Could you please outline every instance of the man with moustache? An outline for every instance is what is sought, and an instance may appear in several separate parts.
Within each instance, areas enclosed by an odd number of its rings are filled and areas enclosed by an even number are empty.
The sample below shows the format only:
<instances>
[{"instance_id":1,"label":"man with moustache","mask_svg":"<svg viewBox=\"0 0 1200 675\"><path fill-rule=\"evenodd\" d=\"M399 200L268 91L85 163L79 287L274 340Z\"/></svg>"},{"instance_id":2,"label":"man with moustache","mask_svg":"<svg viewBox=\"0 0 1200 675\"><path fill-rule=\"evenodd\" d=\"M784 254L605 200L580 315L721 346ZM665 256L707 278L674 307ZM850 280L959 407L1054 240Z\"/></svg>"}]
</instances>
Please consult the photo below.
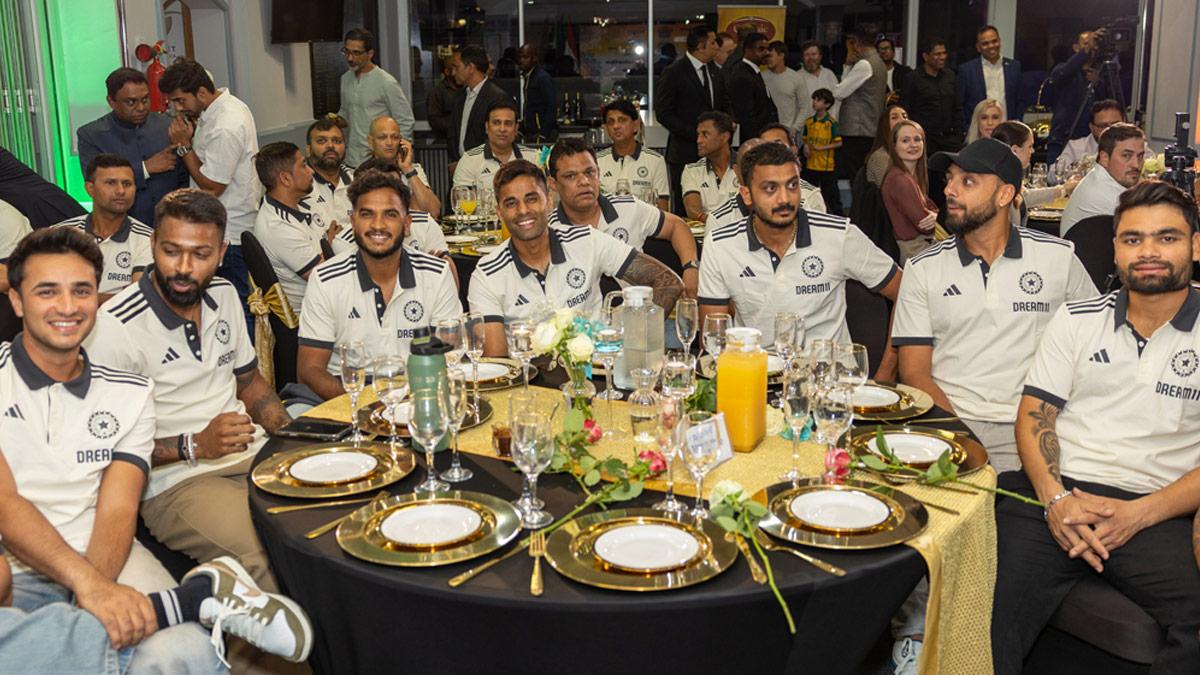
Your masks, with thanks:
<instances>
[{"instance_id":1,"label":"man with moustache","mask_svg":"<svg viewBox=\"0 0 1200 675\"><path fill-rule=\"evenodd\" d=\"M1129 123L1118 123L1110 126L1100 134L1096 164L1078 185L1071 195L1060 222L1060 235L1064 236L1078 222L1088 217L1099 215L1112 215L1123 192L1137 184L1140 179L1146 152L1145 133L1139 128Z\"/></svg>"},{"instance_id":2,"label":"man with moustache","mask_svg":"<svg viewBox=\"0 0 1200 675\"><path fill-rule=\"evenodd\" d=\"M726 202L713 210L705 224L706 236L720 227L738 222L751 215L752 209L742 199L740 191L733 193ZM775 142L785 146L795 154L797 149L790 141L791 137L789 130L780 123L767 126L759 137L745 141L739 149L743 155L762 143ZM819 188L801 179L800 183L801 193L801 207L807 211L827 213L827 209ZM735 162L733 166L737 173L740 182L742 174L740 165Z\"/></svg>"},{"instance_id":3,"label":"man with moustache","mask_svg":"<svg viewBox=\"0 0 1200 675\"><path fill-rule=\"evenodd\" d=\"M414 208L429 212L436 219L440 216L441 202L431 189L428 178L421 164L415 161L415 153L411 142L402 133L399 123L389 117L379 117L371 123L368 141L371 153L369 158L397 164L402 172L402 179L412 194ZM362 170L361 162L356 170Z\"/></svg>"},{"instance_id":4,"label":"man with moustache","mask_svg":"<svg viewBox=\"0 0 1200 675\"><path fill-rule=\"evenodd\" d=\"M490 190L493 175L503 164L514 159L535 159L537 154L536 150L518 145L515 141L517 137L517 104L510 100L502 100L492 105L487 112L486 121L486 142L467 151L456 165L453 177L453 186L485 186Z\"/></svg>"},{"instance_id":5,"label":"man with moustache","mask_svg":"<svg viewBox=\"0 0 1200 675\"><path fill-rule=\"evenodd\" d=\"M335 348L339 342L362 341L371 354L399 353L406 356L415 329L461 316L462 309L450 262L402 246L409 219L409 191L396 177L376 171L363 172L349 190L354 209L351 223L358 250L344 252L317 266L312 272L300 320L297 378L324 400L344 394L340 378L340 360Z\"/></svg>"},{"instance_id":6,"label":"man with moustache","mask_svg":"<svg viewBox=\"0 0 1200 675\"><path fill-rule=\"evenodd\" d=\"M449 246L440 225L429 212L417 209L416 204L412 203L408 214L409 218L403 235L403 242L406 247L449 260ZM372 158L359 166L356 176L372 171L377 171L394 177L404 183L402 170L394 163ZM348 248L357 246L353 228L348 227L341 230L334 243L336 252L340 253ZM451 270L455 271L453 264Z\"/></svg>"},{"instance_id":7,"label":"man with moustache","mask_svg":"<svg viewBox=\"0 0 1200 675\"><path fill-rule=\"evenodd\" d=\"M340 83L340 95L341 107L337 114L348 122L350 131L346 151L348 163L355 166L365 160L369 154L367 141L368 127L379 117L389 117L399 120L400 135L412 137L414 118L411 105L396 78L373 62L375 51L375 35L370 31L358 27L347 32L344 38L342 51L346 58L349 69L342 75Z\"/></svg>"},{"instance_id":8,"label":"man with moustache","mask_svg":"<svg viewBox=\"0 0 1200 675\"><path fill-rule=\"evenodd\" d=\"M1200 370L1196 356L1200 351L1200 292L1189 284L1193 262L1200 257L1200 214L1193 198L1167 183L1145 182L1123 193L1114 214L1115 264L1124 288L1101 297L1064 304L1048 323L1027 377L1016 420L1016 437L1024 471L1000 474L997 485L1042 502L1046 508L998 497L996 511L998 562L991 637L994 672L1005 675L1021 672L1025 655L1065 597L1079 580L1098 574L1151 615L1166 634L1150 670L1165 673L1200 673L1200 574L1189 543L1192 517L1200 506Z\"/></svg>"},{"instance_id":9,"label":"man with moustache","mask_svg":"<svg viewBox=\"0 0 1200 675\"><path fill-rule=\"evenodd\" d=\"M313 170L313 189L301 202L304 207L320 217L329 226L338 225L339 229L348 228L352 207L346 194L355 172L344 164L346 150L345 135L346 122L341 118L327 116L316 121L310 126L306 134L308 161Z\"/></svg>"}]
</instances>

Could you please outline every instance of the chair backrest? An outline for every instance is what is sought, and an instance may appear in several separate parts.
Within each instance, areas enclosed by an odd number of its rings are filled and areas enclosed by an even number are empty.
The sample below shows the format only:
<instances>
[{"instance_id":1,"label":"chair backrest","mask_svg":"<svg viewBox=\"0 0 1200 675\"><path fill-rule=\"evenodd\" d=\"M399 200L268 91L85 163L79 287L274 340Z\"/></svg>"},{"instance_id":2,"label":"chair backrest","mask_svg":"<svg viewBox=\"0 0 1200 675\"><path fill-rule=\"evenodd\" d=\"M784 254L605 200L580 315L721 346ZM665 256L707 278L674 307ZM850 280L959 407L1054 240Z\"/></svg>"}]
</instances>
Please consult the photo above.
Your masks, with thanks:
<instances>
[{"instance_id":1,"label":"chair backrest","mask_svg":"<svg viewBox=\"0 0 1200 675\"><path fill-rule=\"evenodd\" d=\"M281 390L286 384L296 382L296 362L298 346L298 329L289 327L272 313L267 316L275 339L273 358L276 391ZM265 292L279 282L278 278L265 251L252 232L244 232L241 236L242 251L249 274L255 285Z\"/></svg>"},{"instance_id":2,"label":"chair backrest","mask_svg":"<svg viewBox=\"0 0 1200 675\"><path fill-rule=\"evenodd\" d=\"M1103 293L1113 290L1121 285L1117 278L1114 257L1113 228L1113 217L1109 215L1099 215L1086 218L1078 222L1069 229L1064 238L1075 245L1075 253L1087 271L1099 291Z\"/></svg>"},{"instance_id":3,"label":"chair backrest","mask_svg":"<svg viewBox=\"0 0 1200 675\"><path fill-rule=\"evenodd\" d=\"M849 214L850 220L855 224L882 250L898 262L900 258L900 253L886 208L879 188L866 179L865 167L858 171L852 182L852 199Z\"/></svg>"},{"instance_id":4,"label":"chair backrest","mask_svg":"<svg viewBox=\"0 0 1200 675\"><path fill-rule=\"evenodd\" d=\"M880 364L886 348L887 337L891 313L890 303L882 296L873 293L860 283L851 280L846 283L845 288L847 325L853 341L866 346L870 364L870 372L874 373Z\"/></svg>"}]
</instances>

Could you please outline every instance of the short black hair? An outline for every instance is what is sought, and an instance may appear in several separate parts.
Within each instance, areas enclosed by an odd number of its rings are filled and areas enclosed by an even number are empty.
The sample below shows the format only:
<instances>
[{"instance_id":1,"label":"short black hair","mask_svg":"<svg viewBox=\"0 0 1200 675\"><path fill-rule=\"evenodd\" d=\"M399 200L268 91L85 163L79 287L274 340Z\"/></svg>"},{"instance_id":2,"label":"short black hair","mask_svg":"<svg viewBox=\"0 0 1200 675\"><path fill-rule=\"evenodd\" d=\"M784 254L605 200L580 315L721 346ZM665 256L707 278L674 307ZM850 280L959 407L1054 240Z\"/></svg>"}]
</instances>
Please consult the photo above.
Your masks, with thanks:
<instances>
[{"instance_id":1,"label":"short black hair","mask_svg":"<svg viewBox=\"0 0 1200 675\"><path fill-rule=\"evenodd\" d=\"M731 138L734 131L734 123L732 117L728 114L722 111L711 110L701 113L696 119L697 127L701 123L707 121L712 122L718 133L725 133L730 134Z\"/></svg>"},{"instance_id":2,"label":"short black hair","mask_svg":"<svg viewBox=\"0 0 1200 675\"><path fill-rule=\"evenodd\" d=\"M818 50L823 56L823 50L819 42L815 40L811 39L805 41L800 44L800 53L802 54L810 48L816 47Z\"/></svg>"},{"instance_id":3,"label":"short black hair","mask_svg":"<svg viewBox=\"0 0 1200 675\"><path fill-rule=\"evenodd\" d=\"M364 51L371 51L375 49L376 41L374 34L369 30L365 28L355 28L348 31L343 38L343 43L347 41L359 41L363 43Z\"/></svg>"},{"instance_id":4,"label":"short black hair","mask_svg":"<svg viewBox=\"0 0 1200 675\"><path fill-rule=\"evenodd\" d=\"M516 103L511 97L506 97L499 99L488 107L485 120L490 120L491 113L497 110L511 110L516 118L520 118L520 112Z\"/></svg>"},{"instance_id":5,"label":"short black hair","mask_svg":"<svg viewBox=\"0 0 1200 675\"><path fill-rule=\"evenodd\" d=\"M735 41L735 36L727 31L716 32L716 39L718 43L718 46L723 47L727 41Z\"/></svg>"},{"instance_id":6,"label":"short black hair","mask_svg":"<svg viewBox=\"0 0 1200 675\"><path fill-rule=\"evenodd\" d=\"M154 216L155 228L159 228L166 218L173 218L196 224L211 224L217 227L223 239L227 221L227 211L218 198L207 192L192 188L183 188L171 192L164 196L155 207Z\"/></svg>"},{"instance_id":7,"label":"short black hair","mask_svg":"<svg viewBox=\"0 0 1200 675\"><path fill-rule=\"evenodd\" d=\"M783 41L777 40L769 43L768 47L772 51L776 53L786 55L787 53L787 46Z\"/></svg>"},{"instance_id":8,"label":"short black hair","mask_svg":"<svg viewBox=\"0 0 1200 675\"><path fill-rule=\"evenodd\" d=\"M773 122L766 125L760 130L759 137L760 139L767 131L776 130L784 132L789 141L789 143L794 142L793 137L793 132L790 128L783 124L778 122Z\"/></svg>"},{"instance_id":9,"label":"short black hair","mask_svg":"<svg viewBox=\"0 0 1200 675\"><path fill-rule=\"evenodd\" d=\"M562 138L557 141L551 151L547 163L547 174L552 177L556 177L558 164L562 158L582 153L590 154L594 162L596 161L596 155L594 149L581 138Z\"/></svg>"},{"instance_id":10,"label":"short black hair","mask_svg":"<svg viewBox=\"0 0 1200 675\"><path fill-rule=\"evenodd\" d=\"M832 92L826 88L819 88L812 93L811 98L821 100L828 106L832 106L835 102L835 98Z\"/></svg>"},{"instance_id":11,"label":"short black hair","mask_svg":"<svg viewBox=\"0 0 1200 675\"><path fill-rule=\"evenodd\" d=\"M1145 139L1145 133L1138 127L1132 124L1122 122L1111 125L1102 132L1098 141L1098 153L1104 153L1110 156L1118 143L1124 141L1139 138Z\"/></svg>"},{"instance_id":12,"label":"short black hair","mask_svg":"<svg viewBox=\"0 0 1200 675\"><path fill-rule=\"evenodd\" d=\"M780 144L771 142L772 143L762 143L741 154L739 161L743 185L749 186L756 166L780 166L790 164L798 164L798 159L794 152L789 148Z\"/></svg>"},{"instance_id":13,"label":"short black hair","mask_svg":"<svg viewBox=\"0 0 1200 675\"><path fill-rule=\"evenodd\" d=\"M602 111L602 118L607 122L607 116L609 112L618 112L627 116L636 121L640 121L640 116L636 107L633 102L627 99L616 99L605 105Z\"/></svg>"},{"instance_id":14,"label":"short black hair","mask_svg":"<svg viewBox=\"0 0 1200 675\"><path fill-rule=\"evenodd\" d=\"M93 237L76 227L49 227L36 230L24 237L15 247L7 261L7 278L10 288L19 290L25 275L25 266L30 257L41 254L50 255L75 253L91 264L95 271L97 285L99 283L103 270L103 255Z\"/></svg>"},{"instance_id":15,"label":"short black hair","mask_svg":"<svg viewBox=\"0 0 1200 675\"><path fill-rule=\"evenodd\" d=\"M919 45L919 54L930 54L936 47L940 45L945 47L947 44L945 39L939 36L926 36L921 41Z\"/></svg>"},{"instance_id":16,"label":"short black hair","mask_svg":"<svg viewBox=\"0 0 1200 675\"><path fill-rule=\"evenodd\" d=\"M876 39L874 43L877 50L881 48L880 45L885 42L894 47L894 41L886 35L881 35Z\"/></svg>"},{"instance_id":17,"label":"short black hair","mask_svg":"<svg viewBox=\"0 0 1200 675\"><path fill-rule=\"evenodd\" d=\"M135 69L127 67L122 67L113 71L105 80L108 99L114 99L120 90L125 84L132 83L149 84L145 74Z\"/></svg>"},{"instance_id":18,"label":"short black hair","mask_svg":"<svg viewBox=\"0 0 1200 675\"><path fill-rule=\"evenodd\" d=\"M693 52L707 43L708 35L715 33L712 28L702 25L692 27L688 30L686 40L686 48L688 52Z\"/></svg>"},{"instance_id":19,"label":"short black hair","mask_svg":"<svg viewBox=\"0 0 1200 675\"><path fill-rule=\"evenodd\" d=\"M202 65L192 59L184 59L173 64L166 69L159 80L158 87L160 92L168 95L177 90L194 95L202 88L215 93L216 89L212 79Z\"/></svg>"},{"instance_id":20,"label":"short black hair","mask_svg":"<svg viewBox=\"0 0 1200 675\"><path fill-rule=\"evenodd\" d=\"M1117 110L1121 115L1123 121L1126 117L1126 113L1120 102L1114 99L1103 99L1093 103L1090 113L1090 119L1094 119L1097 114L1106 110Z\"/></svg>"},{"instance_id":21,"label":"short black hair","mask_svg":"<svg viewBox=\"0 0 1200 675\"><path fill-rule=\"evenodd\" d=\"M281 172L289 171L293 168L296 155L301 152L295 144L285 141L276 141L263 146L254 156L254 165L259 180L268 191L274 188L278 182L278 177Z\"/></svg>"},{"instance_id":22,"label":"short black hair","mask_svg":"<svg viewBox=\"0 0 1200 675\"><path fill-rule=\"evenodd\" d=\"M102 153L93 157L87 164L84 175L86 182L93 182L97 169L106 168L115 168L122 167L129 168L132 173L133 169L131 162L123 156L111 153Z\"/></svg>"},{"instance_id":23,"label":"short black hair","mask_svg":"<svg viewBox=\"0 0 1200 675\"><path fill-rule=\"evenodd\" d=\"M348 127L348 122L343 118L335 114L331 114L318 119L309 126L306 132L306 143L312 143L312 135L314 131L327 131L336 128L340 130L344 139L346 134L345 131Z\"/></svg>"},{"instance_id":24,"label":"short black hair","mask_svg":"<svg viewBox=\"0 0 1200 675\"><path fill-rule=\"evenodd\" d=\"M394 174L402 174L402 171L397 163L392 160L370 157L355 168L355 173L370 171L377 171Z\"/></svg>"},{"instance_id":25,"label":"short black hair","mask_svg":"<svg viewBox=\"0 0 1200 675\"><path fill-rule=\"evenodd\" d=\"M473 44L468 44L459 48L457 52L464 65L473 65L478 72L486 75L490 65L490 59L483 47Z\"/></svg>"},{"instance_id":26,"label":"short black hair","mask_svg":"<svg viewBox=\"0 0 1200 675\"><path fill-rule=\"evenodd\" d=\"M347 196L355 208L360 197L370 192L381 189L391 189L399 195L406 213L410 211L411 201L411 193L409 189L399 177L377 170L368 170L356 174L347 191Z\"/></svg>"},{"instance_id":27,"label":"short black hair","mask_svg":"<svg viewBox=\"0 0 1200 675\"><path fill-rule=\"evenodd\" d=\"M755 47L760 42L766 41L768 39L766 35L760 32L754 31L745 35L742 42L743 50L747 51Z\"/></svg>"},{"instance_id":28,"label":"short black hair","mask_svg":"<svg viewBox=\"0 0 1200 675\"><path fill-rule=\"evenodd\" d=\"M1031 138L1033 133L1029 126L1020 121L1014 120L1010 120L1001 123L993 130L991 138L1011 146L1021 146Z\"/></svg>"},{"instance_id":29,"label":"short black hair","mask_svg":"<svg viewBox=\"0 0 1200 675\"><path fill-rule=\"evenodd\" d=\"M1182 190L1172 184L1160 181L1144 181L1121 193L1114 215L1114 233L1124 213L1134 208L1161 205L1173 206L1180 211L1193 234L1200 230L1200 212L1194 199Z\"/></svg>"},{"instance_id":30,"label":"short black hair","mask_svg":"<svg viewBox=\"0 0 1200 675\"><path fill-rule=\"evenodd\" d=\"M999 30L994 26L989 24L983 26L977 30L976 36L977 40L984 32L992 31L996 33L998 38L1000 34Z\"/></svg>"},{"instance_id":31,"label":"short black hair","mask_svg":"<svg viewBox=\"0 0 1200 675\"><path fill-rule=\"evenodd\" d=\"M493 180L493 188L498 201L501 189L507 184L520 177L527 176L533 179L541 188L544 193L548 193L548 188L546 176L536 164L524 159L515 159L504 164L495 174Z\"/></svg>"}]
</instances>

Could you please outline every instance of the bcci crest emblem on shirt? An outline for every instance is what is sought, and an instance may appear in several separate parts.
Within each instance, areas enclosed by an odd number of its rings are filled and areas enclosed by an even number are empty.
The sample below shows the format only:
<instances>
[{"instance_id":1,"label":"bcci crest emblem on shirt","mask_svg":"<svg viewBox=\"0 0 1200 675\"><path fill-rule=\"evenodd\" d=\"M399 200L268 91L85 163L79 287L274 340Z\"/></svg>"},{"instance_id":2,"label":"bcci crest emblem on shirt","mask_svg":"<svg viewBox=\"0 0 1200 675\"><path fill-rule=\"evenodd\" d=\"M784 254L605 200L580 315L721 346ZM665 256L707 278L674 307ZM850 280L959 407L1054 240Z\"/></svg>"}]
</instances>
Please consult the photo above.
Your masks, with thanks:
<instances>
[{"instance_id":1,"label":"bcci crest emblem on shirt","mask_svg":"<svg viewBox=\"0 0 1200 675\"><path fill-rule=\"evenodd\" d=\"M117 266L127 270L131 265L131 259L132 257L130 253L126 251L121 251L115 258L115 262Z\"/></svg>"},{"instance_id":2,"label":"bcci crest emblem on shirt","mask_svg":"<svg viewBox=\"0 0 1200 675\"><path fill-rule=\"evenodd\" d=\"M106 411L96 411L89 417L88 424L88 430L96 439L107 439L117 434L120 428L117 418L111 413Z\"/></svg>"},{"instance_id":3,"label":"bcci crest emblem on shirt","mask_svg":"<svg viewBox=\"0 0 1200 675\"><path fill-rule=\"evenodd\" d=\"M411 322L418 322L423 316L424 311L422 305L419 301L411 300L406 303L403 310L405 318Z\"/></svg>"},{"instance_id":4,"label":"bcci crest emblem on shirt","mask_svg":"<svg viewBox=\"0 0 1200 675\"><path fill-rule=\"evenodd\" d=\"M1037 272L1031 271L1027 271L1020 277L1019 282L1020 288L1026 293L1030 295L1036 295L1043 289L1043 282L1042 278Z\"/></svg>"},{"instance_id":5,"label":"bcci crest emblem on shirt","mask_svg":"<svg viewBox=\"0 0 1200 675\"><path fill-rule=\"evenodd\" d=\"M648 168L644 166L639 166L637 169L637 175L642 178L648 177L649 172Z\"/></svg>"},{"instance_id":6,"label":"bcci crest emblem on shirt","mask_svg":"<svg viewBox=\"0 0 1200 675\"><path fill-rule=\"evenodd\" d=\"M578 289L582 287L586 281L586 274L581 268L573 268L566 274L566 280L569 286L573 288ZM625 241L629 235L622 228L617 231L624 234L624 238L617 236L618 239Z\"/></svg>"},{"instance_id":7,"label":"bcci crest emblem on shirt","mask_svg":"<svg viewBox=\"0 0 1200 675\"><path fill-rule=\"evenodd\" d=\"M628 242L629 236L627 229L622 227L619 227L614 229L611 233L613 237L622 242Z\"/></svg>"},{"instance_id":8,"label":"bcci crest emblem on shirt","mask_svg":"<svg viewBox=\"0 0 1200 675\"><path fill-rule=\"evenodd\" d=\"M222 344L228 344L230 340L230 327L227 321L221 318L218 322L216 330L216 339Z\"/></svg>"},{"instance_id":9,"label":"bcci crest emblem on shirt","mask_svg":"<svg viewBox=\"0 0 1200 675\"><path fill-rule=\"evenodd\" d=\"M1191 348L1178 351L1172 358L1170 364L1172 371L1178 376L1182 378L1187 378L1196 372L1198 366L1197 353Z\"/></svg>"},{"instance_id":10,"label":"bcci crest emblem on shirt","mask_svg":"<svg viewBox=\"0 0 1200 675\"><path fill-rule=\"evenodd\" d=\"M805 275L810 278L818 278L822 273L824 268L823 261L817 256L807 256L802 262L802 269Z\"/></svg>"}]
</instances>

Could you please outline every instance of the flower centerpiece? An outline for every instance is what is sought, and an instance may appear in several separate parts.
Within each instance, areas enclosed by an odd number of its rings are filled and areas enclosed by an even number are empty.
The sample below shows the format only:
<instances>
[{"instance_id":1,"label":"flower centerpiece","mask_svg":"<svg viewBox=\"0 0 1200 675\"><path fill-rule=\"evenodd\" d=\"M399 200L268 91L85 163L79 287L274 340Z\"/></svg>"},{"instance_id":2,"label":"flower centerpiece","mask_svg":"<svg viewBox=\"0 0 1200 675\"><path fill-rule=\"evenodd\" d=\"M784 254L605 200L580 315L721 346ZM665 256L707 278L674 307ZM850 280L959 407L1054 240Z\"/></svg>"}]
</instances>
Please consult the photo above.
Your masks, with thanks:
<instances>
[{"instance_id":1,"label":"flower centerpiece","mask_svg":"<svg viewBox=\"0 0 1200 675\"><path fill-rule=\"evenodd\" d=\"M558 309L552 317L536 325L533 337L533 348L538 355L551 355L553 364L561 365L566 371L570 380L561 387L570 408L581 412L585 420L592 420L591 402L596 392L595 385L591 382L592 358L595 348L592 337L596 329L594 323L570 309Z\"/></svg>"}]
</instances>

